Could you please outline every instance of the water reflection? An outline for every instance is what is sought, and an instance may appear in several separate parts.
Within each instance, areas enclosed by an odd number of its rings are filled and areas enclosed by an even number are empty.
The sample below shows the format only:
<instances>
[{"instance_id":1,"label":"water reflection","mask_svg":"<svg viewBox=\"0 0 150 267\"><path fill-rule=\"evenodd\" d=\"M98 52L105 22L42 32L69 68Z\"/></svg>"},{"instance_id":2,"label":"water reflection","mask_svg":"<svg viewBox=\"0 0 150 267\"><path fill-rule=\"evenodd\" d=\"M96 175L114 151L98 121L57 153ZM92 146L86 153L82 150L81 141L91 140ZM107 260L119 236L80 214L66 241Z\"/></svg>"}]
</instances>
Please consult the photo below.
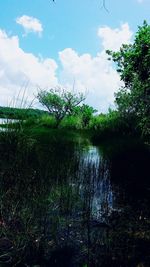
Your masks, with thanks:
<instances>
[{"instance_id":1,"label":"water reflection","mask_svg":"<svg viewBox=\"0 0 150 267\"><path fill-rule=\"evenodd\" d=\"M77 266L96 266L135 267L141 263L146 265L149 260L150 237L149 226L150 219L148 210L149 204L149 199L144 192L145 197L138 202L135 194L135 202L130 196L132 181L131 173L138 177L139 168L137 166L137 160L135 157L133 165L133 153L128 153L128 158L124 153L110 159L101 153L101 149L95 146L82 144L80 139L80 146L71 139L64 139L63 135L60 137L54 135L45 139L21 138L19 141L13 138L13 142L9 142L9 146L5 143L1 142L0 173L0 186L1 206L0 221L1 229L0 250L1 256L7 254L11 262L10 266L22 264L46 266ZM146 189L143 185L141 194L150 187L147 180ZM144 152L145 157L144 165L148 160L149 156ZM136 151L136 155L139 161L141 154ZM146 163L143 168L148 168ZM120 180L120 176L125 179ZM4 257L0 257L0 261Z\"/></svg>"},{"instance_id":2,"label":"water reflection","mask_svg":"<svg viewBox=\"0 0 150 267\"><path fill-rule=\"evenodd\" d=\"M1 132L10 131L10 129L11 128L6 125L8 125L12 126L13 123L17 123L21 120L13 119L0 118L0 130ZM14 130L12 129L11 129L12 132Z\"/></svg>"},{"instance_id":3,"label":"water reflection","mask_svg":"<svg viewBox=\"0 0 150 267\"><path fill-rule=\"evenodd\" d=\"M90 192L89 193L91 198L91 214L93 218L100 221L104 221L106 219L106 215L110 214L113 209L113 192L110 181L110 178L108 162L104 160L100 154L98 147L92 145L85 148L81 154L80 160L79 171L79 175L80 179L78 180L82 179L82 186L80 191L82 195L85 190ZM86 173L85 173L88 169L89 179L90 179L86 185L85 184L85 179Z\"/></svg>"},{"instance_id":4,"label":"water reflection","mask_svg":"<svg viewBox=\"0 0 150 267\"><path fill-rule=\"evenodd\" d=\"M0 124L10 123L19 122L21 120L16 119L12 119L0 118Z\"/></svg>"}]
</instances>

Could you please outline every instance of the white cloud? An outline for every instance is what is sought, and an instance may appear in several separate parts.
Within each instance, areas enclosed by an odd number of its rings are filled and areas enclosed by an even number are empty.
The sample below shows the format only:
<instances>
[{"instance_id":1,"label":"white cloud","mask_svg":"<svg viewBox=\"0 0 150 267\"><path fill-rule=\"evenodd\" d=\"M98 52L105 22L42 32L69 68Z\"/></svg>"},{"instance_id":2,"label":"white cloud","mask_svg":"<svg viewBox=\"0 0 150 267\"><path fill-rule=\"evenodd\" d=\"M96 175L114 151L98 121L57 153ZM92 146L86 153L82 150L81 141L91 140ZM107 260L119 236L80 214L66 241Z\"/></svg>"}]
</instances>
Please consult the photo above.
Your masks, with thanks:
<instances>
[{"instance_id":1,"label":"white cloud","mask_svg":"<svg viewBox=\"0 0 150 267\"><path fill-rule=\"evenodd\" d=\"M107 26L101 27L98 30L98 35L102 40L102 45L104 49L109 49L115 51L117 51L120 47L121 45L125 43L129 43L131 40L132 34L134 34L130 31L128 23L125 23L121 25L120 29L118 28L113 29Z\"/></svg>"},{"instance_id":2,"label":"white cloud","mask_svg":"<svg viewBox=\"0 0 150 267\"><path fill-rule=\"evenodd\" d=\"M94 57L87 53L80 55L76 51L71 48L67 48L60 52L59 53L60 64L61 64L59 71L59 77L57 77L56 72L58 66L54 60L50 58L44 59L37 57L30 53L27 53L20 48L19 40L17 36L9 37L4 31L0 30L0 96L1 94L0 105L7 105L14 95L17 95L20 88L27 83L28 85L27 93L32 100L33 94L37 92L37 87L46 88L54 87L59 84L65 87L72 88L75 82L75 89L79 91L88 91L88 94L86 102L101 111L105 112L109 107L113 105L114 97L114 92L119 88L120 84L119 76L111 62L107 60L107 56L104 51L107 49L117 50L122 43L129 43L132 34L127 24L123 24L120 28L114 29L107 27L101 27L98 31L98 35L101 39L104 48Z\"/></svg>"},{"instance_id":3,"label":"white cloud","mask_svg":"<svg viewBox=\"0 0 150 267\"><path fill-rule=\"evenodd\" d=\"M88 103L95 107L99 110L104 112L113 105L114 97L114 92L119 88L120 84L120 79L118 74L113 67L112 63L106 59L109 57L106 55L105 50L108 49L118 50L122 43L129 43L132 36L132 33L129 28L128 24L123 24L120 29L114 29L107 27L101 27L98 31L98 36L102 39L103 50L94 57L89 54L85 54L79 55L77 52L70 48L65 49L59 53L59 56L63 69L61 73L61 80L64 84L69 86L69 87L73 86L73 82L75 81L75 86L77 90L88 91L88 95L87 99Z\"/></svg>"},{"instance_id":4,"label":"white cloud","mask_svg":"<svg viewBox=\"0 0 150 267\"><path fill-rule=\"evenodd\" d=\"M87 99L88 103L101 111L107 111L108 107L112 105L114 97L114 91L119 87L120 81L119 77L117 73L113 68L111 62L107 60L107 55L103 52L99 53L96 57L92 57L88 54L84 54L80 56L73 50L70 48L68 48L59 53L60 60L63 67L63 70L61 74L61 78L62 82L70 87L72 86L75 80L75 88L80 91L88 91Z\"/></svg>"},{"instance_id":5,"label":"white cloud","mask_svg":"<svg viewBox=\"0 0 150 267\"><path fill-rule=\"evenodd\" d=\"M19 24L24 28L25 32L25 34L29 34L27 33L32 32L39 34L39 37L42 33L43 29L41 22L36 18L25 15L22 16L17 18L16 21Z\"/></svg>"},{"instance_id":6,"label":"white cloud","mask_svg":"<svg viewBox=\"0 0 150 267\"><path fill-rule=\"evenodd\" d=\"M4 31L0 30L0 97L0 105L6 105L12 101L13 97L18 95L19 90L27 84L28 85L27 92L30 99L33 99L33 93L37 92L38 87L44 88L57 85L57 81L56 72L57 66L56 62L52 59L48 58L44 59L37 57L30 53L26 53L20 48L19 41L18 37L16 36L9 37Z\"/></svg>"}]
</instances>

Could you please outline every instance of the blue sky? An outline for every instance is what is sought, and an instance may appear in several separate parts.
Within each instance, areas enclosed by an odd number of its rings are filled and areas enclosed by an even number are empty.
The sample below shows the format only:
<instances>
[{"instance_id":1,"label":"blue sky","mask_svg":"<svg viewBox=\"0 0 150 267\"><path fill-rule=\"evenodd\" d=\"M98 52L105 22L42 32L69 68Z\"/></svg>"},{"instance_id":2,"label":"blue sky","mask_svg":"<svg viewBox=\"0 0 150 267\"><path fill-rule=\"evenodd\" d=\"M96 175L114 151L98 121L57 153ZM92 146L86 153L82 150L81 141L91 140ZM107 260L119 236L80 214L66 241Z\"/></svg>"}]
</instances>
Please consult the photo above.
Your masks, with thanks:
<instances>
[{"instance_id":1,"label":"blue sky","mask_svg":"<svg viewBox=\"0 0 150 267\"><path fill-rule=\"evenodd\" d=\"M62 86L68 89L75 85L76 90L87 92L87 102L101 111L105 112L109 107L113 107L114 93L119 88L120 84L119 78L112 63L107 61L107 57L105 54L105 49L110 49L117 50L122 43L130 43L134 38L134 34L137 30L137 26L142 24L145 18L149 23L150 11L150 0L106 0L107 11L101 8L102 4L102 0L58 0L54 3L50 0L1 0L0 5L1 14L0 21L0 90L1 96L0 101L0 105L5 105L9 104L22 88L26 87L26 93L30 101L36 93L38 88L46 88L58 86Z\"/></svg>"}]
</instances>

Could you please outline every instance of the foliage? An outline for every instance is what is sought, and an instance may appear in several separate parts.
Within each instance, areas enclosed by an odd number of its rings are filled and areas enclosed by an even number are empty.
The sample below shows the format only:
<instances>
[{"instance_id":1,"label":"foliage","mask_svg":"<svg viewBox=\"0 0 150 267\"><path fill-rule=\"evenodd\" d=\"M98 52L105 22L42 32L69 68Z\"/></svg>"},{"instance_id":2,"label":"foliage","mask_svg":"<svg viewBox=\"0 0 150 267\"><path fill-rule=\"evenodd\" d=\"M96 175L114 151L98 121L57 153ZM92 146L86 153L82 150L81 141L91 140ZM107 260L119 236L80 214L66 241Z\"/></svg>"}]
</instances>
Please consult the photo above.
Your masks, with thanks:
<instances>
[{"instance_id":1,"label":"foliage","mask_svg":"<svg viewBox=\"0 0 150 267\"><path fill-rule=\"evenodd\" d=\"M27 128L28 127L32 127L36 125L39 120L37 120L39 119L34 117L30 117L28 118L24 121L23 122L23 126ZM15 126L15 123L12 124Z\"/></svg>"},{"instance_id":2,"label":"foliage","mask_svg":"<svg viewBox=\"0 0 150 267\"><path fill-rule=\"evenodd\" d=\"M125 119L122 117L118 111L115 111L109 110L108 114L101 114L93 117L90 123L89 127L91 130L95 130L93 132L93 137L94 141L98 141L98 142L105 139L106 140L118 137L128 136L131 135L138 136L138 132L137 128L135 131L135 122L129 117Z\"/></svg>"},{"instance_id":3,"label":"foliage","mask_svg":"<svg viewBox=\"0 0 150 267\"><path fill-rule=\"evenodd\" d=\"M97 110L90 106L86 104L81 105L83 106L79 106L75 109L74 113L82 118L82 120L83 128L87 128L88 127L90 122L93 117L94 113L98 112L97 111Z\"/></svg>"},{"instance_id":4,"label":"foliage","mask_svg":"<svg viewBox=\"0 0 150 267\"><path fill-rule=\"evenodd\" d=\"M150 134L150 64L149 66L150 60L150 24L149 26L145 20L143 26L139 27L135 37L134 43L127 45L123 45L118 52L106 51L112 57L113 61L117 63L117 70L120 74L120 79L124 82L124 86L120 89L118 93L116 93L116 101L120 114L124 117L130 116L134 116L137 121L137 124L141 129L143 135Z\"/></svg>"},{"instance_id":5,"label":"foliage","mask_svg":"<svg viewBox=\"0 0 150 267\"><path fill-rule=\"evenodd\" d=\"M58 129L54 129L47 132L46 136L42 135L32 140L30 136L18 135L14 138L12 131L11 142L8 146L8 139L0 139L2 143L0 147L2 156L0 160L1 167L0 172L0 183L1 203L0 224L1 253L4 246L2 247L3 240L7 241L12 244L11 249L5 251L12 259L10 264L5 263L1 266L82 266L123 266L124 262L129 266L133 266L134 260L137 264L137 255L140 255L142 259L148 255L149 260L149 215L148 208L149 192L148 187L143 176L143 170L148 170L149 157L141 158L141 148L139 153L131 151L130 159L128 162L129 154L122 152L117 159L115 158L110 161L105 158L100 153L100 161L93 162L93 154L88 157L90 151L89 148L81 143L81 139L74 139L70 131L66 132ZM101 192L100 198L99 209L94 213L92 204L96 196L99 201L97 192ZM121 188L113 182L114 178L119 180L121 185L123 185L123 198ZM117 210L112 208L110 201L115 197ZM69 257L68 248L73 250L71 261L68 260ZM146 200L141 195L147 191L146 203L145 207L142 203ZM102 210L101 217L103 221L98 220L96 216ZM108 117L118 116L113 111ZM110 199L110 194L113 185L113 194ZM103 115L102 117L106 119L108 115ZM111 181L108 176L111 171ZM108 141L105 149L109 148ZM116 255L115 265L113 256ZM86 227L90 228L88 234ZM108 153L108 159L110 159L110 153ZM128 265L128 259L132 261ZM146 178L149 178L147 171ZM137 193L137 198L133 199ZM134 237L138 234L137 238Z\"/></svg>"},{"instance_id":6,"label":"foliage","mask_svg":"<svg viewBox=\"0 0 150 267\"><path fill-rule=\"evenodd\" d=\"M40 125L51 128L55 128L56 126L56 120L54 116L50 116L47 114L48 115L44 115L40 118L39 122L39 126Z\"/></svg>"},{"instance_id":7,"label":"foliage","mask_svg":"<svg viewBox=\"0 0 150 267\"><path fill-rule=\"evenodd\" d=\"M42 115L48 113L45 111L37 109L25 108L21 108L5 107L0 107L0 118L15 119L25 119L29 118L34 117L36 118L41 116Z\"/></svg>"},{"instance_id":8,"label":"foliage","mask_svg":"<svg viewBox=\"0 0 150 267\"><path fill-rule=\"evenodd\" d=\"M81 116L74 115L73 117L73 115L71 116L65 117L61 122L60 126L61 128L72 129L82 129L82 120Z\"/></svg>"},{"instance_id":9,"label":"foliage","mask_svg":"<svg viewBox=\"0 0 150 267\"><path fill-rule=\"evenodd\" d=\"M48 109L49 114L54 116L57 122L57 126L59 125L62 120L66 115L70 115L74 113L74 109L85 99L85 96L81 93L76 94L65 90L60 88L56 89L57 88L53 89L53 88L48 91L44 90L39 92L37 97L39 101L42 105Z\"/></svg>"},{"instance_id":10,"label":"foliage","mask_svg":"<svg viewBox=\"0 0 150 267\"><path fill-rule=\"evenodd\" d=\"M119 119L119 113L116 111L111 111L107 114L101 114L92 118L94 119L91 121L90 128L92 128L96 130L99 130L108 128L112 128L116 127L116 123Z\"/></svg>"}]
</instances>

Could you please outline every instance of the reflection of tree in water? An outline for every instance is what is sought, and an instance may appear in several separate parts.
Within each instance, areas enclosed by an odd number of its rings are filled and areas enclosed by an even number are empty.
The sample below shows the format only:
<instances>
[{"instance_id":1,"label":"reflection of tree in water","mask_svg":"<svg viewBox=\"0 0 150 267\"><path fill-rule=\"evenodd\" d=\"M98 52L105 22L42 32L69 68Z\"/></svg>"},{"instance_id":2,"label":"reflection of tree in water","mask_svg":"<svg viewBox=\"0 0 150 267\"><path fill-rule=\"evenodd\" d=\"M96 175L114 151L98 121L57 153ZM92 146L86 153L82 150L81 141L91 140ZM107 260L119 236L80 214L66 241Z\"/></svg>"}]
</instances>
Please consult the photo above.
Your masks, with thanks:
<instances>
[{"instance_id":1,"label":"reflection of tree in water","mask_svg":"<svg viewBox=\"0 0 150 267\"><path fill-rule=\"evenodd\" d=\"M20 144L22 146L12 147L8 152L4 146L5 153L1 159L0 171L1 209L0 218L1 228L0 251L1 255L6 254L13 263L19 265L21 261L30 265L35 264L39 264L42 266L67 266L82 266L87 264L89 266L129 266L130 261L135 267L135 254L138 255L137 264L141 255L138 250L144 243L143 239L137 243L137 238L141 239L141 235L145 230L147 223L143 219L135 220L131 205L122 211L120 203L120 195L115 193L116 188L110 183L110 172L108 162L100 156L96 147L92 147L84 149L75 147L73 143L53 141L48 144L32 140L28 140L28 144ZM139 222L141 228L139 232Z\"/></svg>"},{"instance_id":2,"label":"reflection of tree in water","mask_svg":"<svg viewBox=\"0 0 150 267\"><path fill-rule=\"evenodd\" d=\"M90 201L90 206L91 214L92 218L94 218L100 221L105 221L104 215L108 215L111 211L113 207L113 195L112 188L110 182L109 171L108 166L108 162L102 158L99 154L98 149L92 146L88 148L88 151L85 151L81 157L80 161L79 170L79 181L81 181L81 183L80 194L86 199L90 199L86 201Z\"/></svg>"}]
</instances>

